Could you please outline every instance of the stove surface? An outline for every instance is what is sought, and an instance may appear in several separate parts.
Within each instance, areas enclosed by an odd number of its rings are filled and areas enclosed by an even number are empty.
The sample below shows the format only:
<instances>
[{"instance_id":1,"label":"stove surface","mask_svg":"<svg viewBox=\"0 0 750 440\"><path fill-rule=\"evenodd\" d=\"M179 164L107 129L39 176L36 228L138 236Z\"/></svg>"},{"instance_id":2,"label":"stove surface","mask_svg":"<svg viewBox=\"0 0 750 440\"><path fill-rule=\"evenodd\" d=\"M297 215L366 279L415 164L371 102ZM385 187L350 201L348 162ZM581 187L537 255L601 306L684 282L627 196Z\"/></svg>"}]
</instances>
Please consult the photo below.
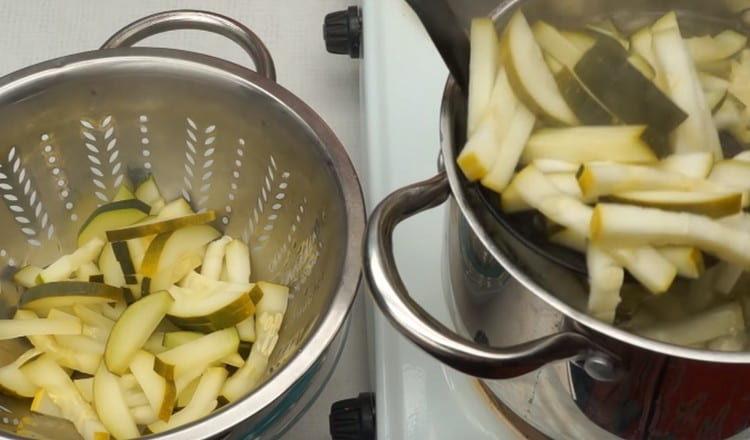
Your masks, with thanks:
<instances>
[{"instance_id":1,"label":"stove surface","mask_svg":"<svg viewBox=\"0 0 750 440\"><path fill-rule=\"evenodd\" d=\"M439 146L439 111L447 70L416 17L403 0L363 0L364 33L364 75L363 88L365 129L368 157L365 173L369 183L369 200L372 207L393 190L435 175ZM378 438L386 440L428 439L516 439L521 437L491 405L476 380L444 366L420 350L395 331L370 301L368 313L368 328L371 339L372 380L376 390ZM404 223L394 236L396 255L405 282L418 302L443 323L452 327L443 289L442 256L446 210L443 206Z\"/></svg>"}]
</instances>

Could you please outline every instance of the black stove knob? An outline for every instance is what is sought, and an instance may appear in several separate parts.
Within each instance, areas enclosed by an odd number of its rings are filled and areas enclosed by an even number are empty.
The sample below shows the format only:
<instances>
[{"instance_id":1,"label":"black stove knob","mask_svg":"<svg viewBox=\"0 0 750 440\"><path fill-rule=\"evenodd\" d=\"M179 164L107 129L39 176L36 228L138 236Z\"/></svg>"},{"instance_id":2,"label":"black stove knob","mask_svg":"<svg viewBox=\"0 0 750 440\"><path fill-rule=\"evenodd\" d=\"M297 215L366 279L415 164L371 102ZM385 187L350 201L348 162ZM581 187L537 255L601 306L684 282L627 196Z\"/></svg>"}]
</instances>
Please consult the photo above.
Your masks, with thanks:
<instances>
[{"instance_id":1,"label":"black stove knob","mask_svg":"<svg viewBox=\"0 0 750 440\"><path fill-rule=\"evenodd\" d=\"M374 393L361 393L358 398L345 400L337 402L332 405L329 421L332 440L376 440L376 416L375 397Z\"/></svg>"},{"instance_id":2,"label":"black stove knob","mask_svg":"<svg viewBox=\"0 0 750 440\"><path fill-rule=\"evenodd\" d=\"M327 51L334 54L348 54L352 58L361 58L362 26L362 20L360 9L354 5L345 10L330 13L326 16L323 30Z\"/></svg>"}]
</instances>

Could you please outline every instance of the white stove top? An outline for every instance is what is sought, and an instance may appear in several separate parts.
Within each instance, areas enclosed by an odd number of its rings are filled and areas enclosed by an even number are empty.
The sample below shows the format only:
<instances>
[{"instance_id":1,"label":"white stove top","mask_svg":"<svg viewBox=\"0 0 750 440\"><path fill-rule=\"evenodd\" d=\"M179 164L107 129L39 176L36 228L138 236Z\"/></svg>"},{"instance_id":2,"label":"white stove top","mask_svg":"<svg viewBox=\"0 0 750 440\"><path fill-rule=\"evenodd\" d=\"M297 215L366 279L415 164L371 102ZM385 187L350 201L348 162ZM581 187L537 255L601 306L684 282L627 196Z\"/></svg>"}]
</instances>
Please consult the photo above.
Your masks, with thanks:
<instances>
[{"instance_id":1,"label":"white stove top","mask_svg":"<svg viewBox=\"0 0 750 440\"><path fill-rule=\"evenodd\" d=\"M434 176L439 148L439 108L447 70L415 15L403 0L363 0L364 33L364 77L365 131L368 155L367 165L371 207L395 189ZM368 328L371 336L373 376L377 400L378 438L383 440L432 439L515 439L520 437L490 406L475 380L442 365L398 334L370 302L368 313ZM438 319L452 327L442 288L441 268L445 209L439 208L407 222L396 232L394 240L397 259L405 282L415 299Z\"/></svg>"}]
</instances>

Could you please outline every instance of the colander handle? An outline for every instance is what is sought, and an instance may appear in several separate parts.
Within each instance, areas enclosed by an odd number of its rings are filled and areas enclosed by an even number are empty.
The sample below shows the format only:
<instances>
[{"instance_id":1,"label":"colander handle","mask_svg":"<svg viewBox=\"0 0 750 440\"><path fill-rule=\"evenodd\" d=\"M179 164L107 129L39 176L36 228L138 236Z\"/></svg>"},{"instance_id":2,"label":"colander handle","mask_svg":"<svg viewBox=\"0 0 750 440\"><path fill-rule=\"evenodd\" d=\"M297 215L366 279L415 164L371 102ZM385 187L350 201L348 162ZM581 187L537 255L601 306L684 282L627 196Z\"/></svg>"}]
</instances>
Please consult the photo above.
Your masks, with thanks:
<instances>
[{"instance_id":1,"label":"colander handle","mask_svg":"<svg viewBox=\"0 0 750 440\"><path fill-rule=\"evenodd\" d=\"M173 10L154 14L135 21L121 29L113 35L102 45L101 49L110 49L122 47L130 47L147 37L173 30L202 30L225 36L239 45L253 60L257 72L271 80L276 81L276 74L274 62L268 49L258 36L245 26L237 21L225 16L211 12L195 10Z\"/></svg>"},{"instance_id":2,"label":"colander handle","mask_svg":"<svg viewBox=\"0 0 750 440\"><path fill-rule=\"evenodd\" d=\"M616 377L617 361L609 353L585 335L575 332L563 332L512 347L492 348L480 345L460 336L436 320L411 298L396 266L393 249L393 233L397 225L412 216L440 205L451 195L447 175L443 172L433 178L397 191L385 199L375 210L370 218L365 240L365 276L371 292L380 309L397 329L411 341L442 362L462 372L478 377L493 379L501 379L517 377L555 361L579 357L585 361L586 370L597 379L610 380Z\"/></svg>"}]
</instances>

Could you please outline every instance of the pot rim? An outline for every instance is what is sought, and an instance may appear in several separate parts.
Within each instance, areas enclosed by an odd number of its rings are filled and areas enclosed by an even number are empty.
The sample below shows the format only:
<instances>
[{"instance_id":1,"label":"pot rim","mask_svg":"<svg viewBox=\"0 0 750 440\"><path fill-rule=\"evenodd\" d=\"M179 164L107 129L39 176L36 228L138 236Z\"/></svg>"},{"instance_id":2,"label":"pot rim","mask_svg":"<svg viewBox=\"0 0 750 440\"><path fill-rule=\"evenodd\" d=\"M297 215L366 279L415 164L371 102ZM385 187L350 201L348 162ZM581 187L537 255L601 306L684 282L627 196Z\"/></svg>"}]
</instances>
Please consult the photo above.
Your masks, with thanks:
<instances>
[{"instance_id":1,"label":"pot rim","mask_svg":"<svg viewBox=\"0 0 750 440\"><path fill-rule=\"evenodd\" d=\"M306 342L288 362L276 371L270 379L242 400L225 406L203 419L164 433L145 437L175 440L186 438L209 438L223 433L272 404L304 375L329 346L342 328L348 315L361 282L361 257L366 214L362 188L354 167L343 145L332 130L315 111L295 95L277 83L243 66L211 56L178 49L139 47L123 48L96 50L73 54L46 61L24 68L0 78L0 105L4 105L38 92L45 84L66 82L72 74L90 69L104 69L128 63L149 63L174 69L188 69L210 75L244 88L260 92L279 103L311 131L325 148L322 153L330 159L329 166L340 182L339 190L345 205L347 237L340 279L326 313L309 333ZM19 439L25 438L2 432L0 437Z\"/></svg>"}]
</instances>

